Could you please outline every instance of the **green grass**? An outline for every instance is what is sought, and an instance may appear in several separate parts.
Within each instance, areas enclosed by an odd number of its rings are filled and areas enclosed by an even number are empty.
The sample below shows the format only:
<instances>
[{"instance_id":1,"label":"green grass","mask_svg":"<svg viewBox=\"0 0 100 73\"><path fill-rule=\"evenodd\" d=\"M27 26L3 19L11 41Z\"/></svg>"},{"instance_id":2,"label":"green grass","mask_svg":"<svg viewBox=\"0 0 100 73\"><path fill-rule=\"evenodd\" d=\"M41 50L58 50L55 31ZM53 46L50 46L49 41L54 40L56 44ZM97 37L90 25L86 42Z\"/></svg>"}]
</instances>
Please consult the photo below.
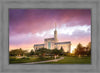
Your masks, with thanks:
<instances>
[{"instance_id":1,"label":"green grass","mask_svg":"<svg viewBox=\"0 0 100 73\"><path fill-rule=\"evenodd\" d=\"M64 59L60 60L56 62L47 62L47 63L41 63L41 64L91 64L91 57L80 57L80 58L75 56L74 57L71 57L71 56L64 56ZM20 59L15 57L9 57L9 62L10 64L17 64L17 63L39 62L40 61L50 60L55 58L41 57L41 58L40 57L35 57L34 55L33 57L20 58ZM39 64L40 64L40 63Z\"/></svg>"},{"instance_id":2,"label":"green grass","mask_svg":"<svg viewBox=\"0 0 100 73\"><path fill-rule=\"evenodd\" d=\"M56 62L52 62L42 63L40 64L91 64L91 57L79 57L81 58L74 56L76 57L69 57L71 56L67 57L69 56L64 56L64 59L60 60Z\"/></svg>"},{"instance_id":3,"label":"green grass","mask_svg":"<svg viewBox=\"0 0 100 73\"><path fill-rule=\"evenodd\" d=\"M9 60L9 64L12 64L23 63L36 62L48 60L51 60L55 58L42 57L34 57L36 56L30 57L21 58L11 57L10 55Z\"/></svg>"}]
</instances>

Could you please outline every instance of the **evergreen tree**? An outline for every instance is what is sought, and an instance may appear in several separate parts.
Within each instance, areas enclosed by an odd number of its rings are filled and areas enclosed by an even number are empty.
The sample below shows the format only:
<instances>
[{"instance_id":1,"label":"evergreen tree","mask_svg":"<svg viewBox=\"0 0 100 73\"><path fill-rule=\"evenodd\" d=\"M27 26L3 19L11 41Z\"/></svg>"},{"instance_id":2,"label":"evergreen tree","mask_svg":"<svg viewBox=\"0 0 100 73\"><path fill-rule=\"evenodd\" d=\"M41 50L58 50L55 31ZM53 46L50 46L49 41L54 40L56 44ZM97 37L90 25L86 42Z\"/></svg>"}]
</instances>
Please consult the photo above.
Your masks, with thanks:
<instances>
[{"instance_id":1,"label":"evergreen tree","mask_svg":"<svg viewBox=\"0 0 100 73\"><path fill-rule=\"evenodd\" d=\"M33 48L30 52L30 55L34 55L34 53Z\"/></svg>"},{"instance_id":2,"label":"evergreen tree","mask_svg":"<svg viewBox=\"0 0 100 73\"><path fill-rule=\"evenodd\" d=\"M64 50L62 46L61 45L60 51L60 55L63 55L64 54Z\"/></svg>"}]
</instances>

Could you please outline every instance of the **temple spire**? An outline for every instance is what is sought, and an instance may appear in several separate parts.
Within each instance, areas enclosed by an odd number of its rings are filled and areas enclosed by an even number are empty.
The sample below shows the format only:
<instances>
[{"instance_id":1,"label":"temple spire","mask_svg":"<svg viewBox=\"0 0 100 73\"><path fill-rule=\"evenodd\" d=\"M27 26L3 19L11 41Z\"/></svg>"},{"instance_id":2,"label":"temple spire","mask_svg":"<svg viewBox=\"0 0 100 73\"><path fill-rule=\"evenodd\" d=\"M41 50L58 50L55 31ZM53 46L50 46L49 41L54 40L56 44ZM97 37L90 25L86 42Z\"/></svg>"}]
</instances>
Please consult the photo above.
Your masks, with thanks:
<instances>
[{"instance_id":1,"label":"temple spire","mask_svg":"<svg viewBox=\"0 0 100 73\"><path fill-rule=\"evenodd\" d=\"M56 22L55 24L55 31L56 29Z\"/></svg>"},{"instance_id":2,"label":"temple spire","mask_svg":"<svg viewBox=\"0 0 100 73\"><path fill-rule=\"evenodd\" d=\"M55 29L54 34L55 42L57 42L57 33L56 26L56 22L55 24Z\"/></svg>"}]
</instances>

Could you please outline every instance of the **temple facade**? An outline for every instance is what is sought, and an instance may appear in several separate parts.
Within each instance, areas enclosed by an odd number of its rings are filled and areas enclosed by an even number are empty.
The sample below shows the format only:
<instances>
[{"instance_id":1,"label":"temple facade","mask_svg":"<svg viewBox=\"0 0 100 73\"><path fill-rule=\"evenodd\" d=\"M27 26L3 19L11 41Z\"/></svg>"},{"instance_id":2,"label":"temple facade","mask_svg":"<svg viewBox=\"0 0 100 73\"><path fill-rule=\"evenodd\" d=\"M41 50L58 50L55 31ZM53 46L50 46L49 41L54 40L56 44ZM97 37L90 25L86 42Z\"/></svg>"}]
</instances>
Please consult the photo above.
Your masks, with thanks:
<instances>
[{"instance_id":1,"label":"temple facade","mask_svg":"<svg viewBox=\"0 0 100 73\"><path fill-rule=\"evenodd\" d=\"M62 42L58 42L57 34L56 25L55 26L54 37L52 38L48 38L44 39L44 44L34 44L34 48L35 50L38 49L43 48L52 49L50 50L57 48L57 49L61 49L61 46L65 52L70 52L71 48L71 42L70 41Z\"/></svg>"}]
</instances>

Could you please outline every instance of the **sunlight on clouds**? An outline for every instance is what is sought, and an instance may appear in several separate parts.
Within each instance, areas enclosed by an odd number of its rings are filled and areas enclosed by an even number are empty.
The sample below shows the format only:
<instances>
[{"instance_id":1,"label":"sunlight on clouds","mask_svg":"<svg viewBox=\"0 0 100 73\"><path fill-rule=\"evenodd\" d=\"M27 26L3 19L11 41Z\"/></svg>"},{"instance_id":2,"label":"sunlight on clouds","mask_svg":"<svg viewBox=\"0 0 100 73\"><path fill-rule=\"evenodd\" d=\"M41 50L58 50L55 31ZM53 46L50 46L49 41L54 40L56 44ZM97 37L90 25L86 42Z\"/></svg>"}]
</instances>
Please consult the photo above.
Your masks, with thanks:
<instances>
[{"instance_id":1,"label":"sunlight on clouds","mask_svg":"<svg viewBox=\"0 0 100 73\"><path fill-rule=\"evenodd\" d=\"M51 30L44 31L40 33L39 32L35 33L35 36L40 37L49 37L50 35L54 35L54 29L49 29Z\"/></svg>"},{"instance_id":2,"label":"sunlight on clouds","mask_svg":"<svg viewBox=\"0 0 100 73\"><path fill-rule=\"evenodd\" d=\"M86 33L90 33L89 29L90 30L91 29L90 25L86 25L80 26L81 25L74 26L70 27L72 26L68 27L65 25L67 24L63 24L62 26L58 28L57 26L57 30L58 34L63 34L70 35L74 35L72 34L76 31L80 31L80 30ZM55 28L51 29L46 31L44 31L40 33L39 32L35 34L36 36L41 37L46 37L47 35L47 37L51 35L52 35L53 37L54 33Z\"/></svg>"},{"instance_id":3,"label":"sunlight on clouds","mask_svg":"<svg viewBox=\"0 0 100 73\"><path fill-rule=\"evenodd\" d=\"M80 26L80 25L69 27L65 26L67 25L65 23L62 27L58 28L58 32L59 34L63 34L72 35L74 31L79 31L80 30L87 33L88 31L89 33L88 29L90 29L90 25L86 25Z\"/></svg>"},{"instance_id":4,"label":"sunlight on clouds","mask_svg":"<svg viewBox=\"0 0 100 73\"><path fill-rule=\"evenodd\" d=\"M35 35L41 37L46 36L44 35L48 32L43 31L45 32L40 33L36 33Z\"/></svg>"}]
</instances>

